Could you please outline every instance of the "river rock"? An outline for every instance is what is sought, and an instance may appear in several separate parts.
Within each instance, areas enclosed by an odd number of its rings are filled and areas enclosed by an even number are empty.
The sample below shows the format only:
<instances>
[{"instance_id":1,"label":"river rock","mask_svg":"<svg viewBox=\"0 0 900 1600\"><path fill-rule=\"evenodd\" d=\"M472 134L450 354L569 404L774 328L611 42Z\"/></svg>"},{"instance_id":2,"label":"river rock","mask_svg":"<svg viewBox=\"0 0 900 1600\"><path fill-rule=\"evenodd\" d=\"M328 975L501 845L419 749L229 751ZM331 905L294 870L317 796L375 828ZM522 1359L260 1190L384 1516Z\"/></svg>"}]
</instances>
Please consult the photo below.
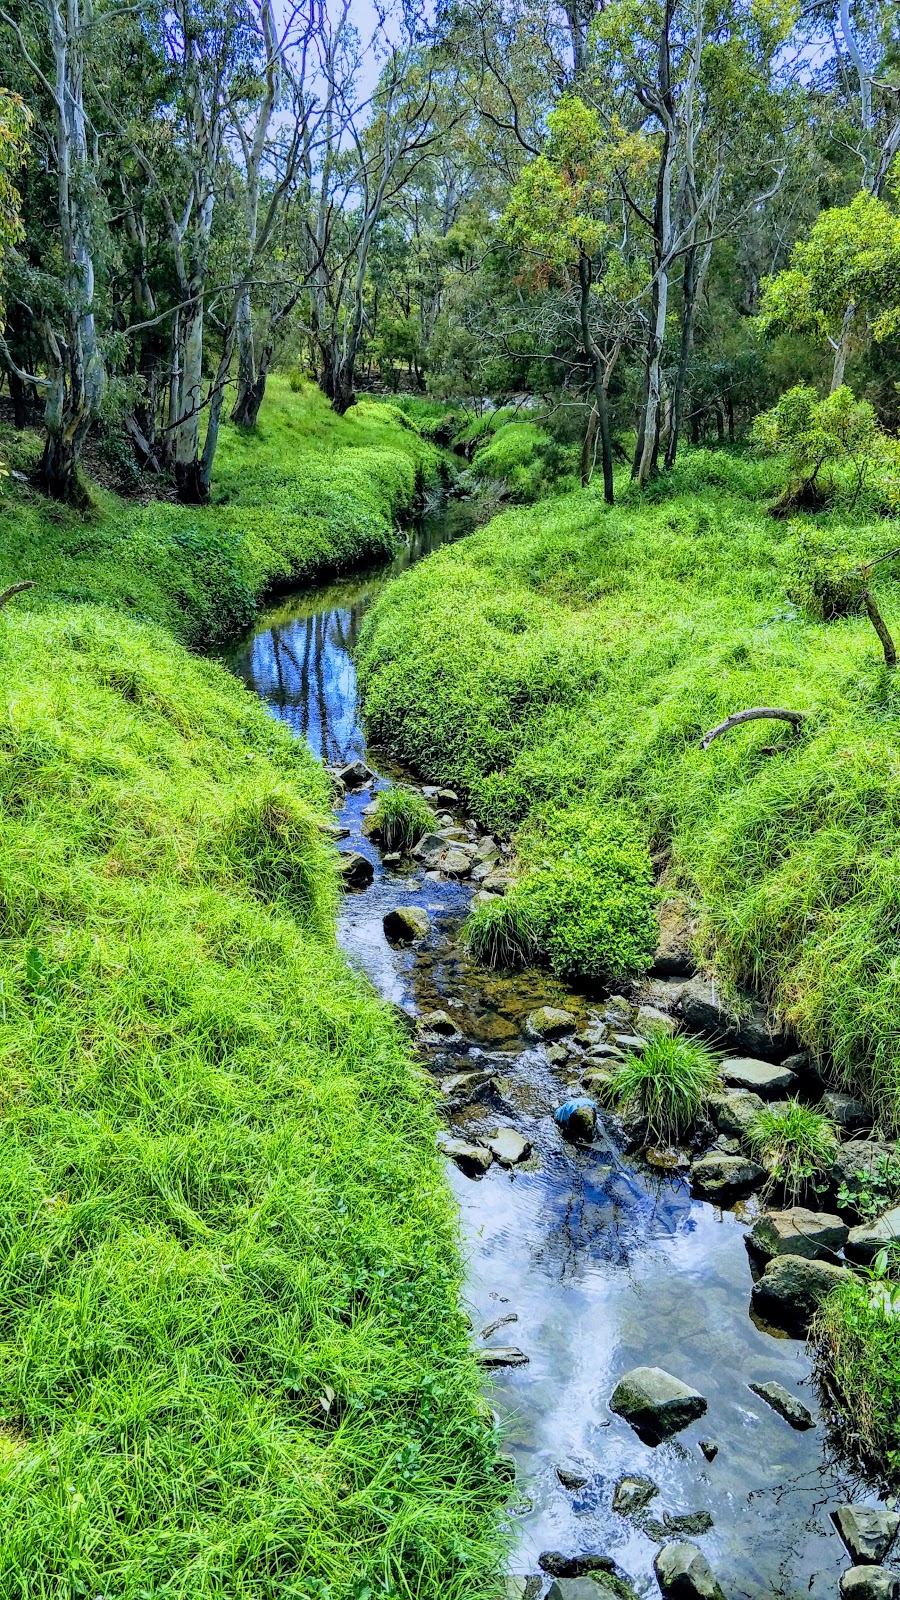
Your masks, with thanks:
<instances>
[{"instance_id":1,"label":"river rock","mask_svg":"<svg viewBox=\"0 0 900 1600\"><path fill-rule=\"evenodd\" d=\"M694 978L685 983L680 1002L682 1014L688 1025L718 1042L727 1043L752 1058L775 1062L782 1060L789 1050L789 1039L782 1031L770 1026L765 1010L757 1000L745 998L740 1016L708 979Z\"/></svg>"},{"instance_id":2,"label":"river rock","mask_svg":"<svg viewBox=\"0 0 900 1600\"><path fill-rule=\"evenodd\" d=\"M447 1037L454 1037L458 1035L459 1031L456 1023L445 1010L436 1010L423 1014L421 1018L421 1027L431 1033Z\"/></svg>"},{"instance_id":3,"label":"river rock","mask_svg":"<svg viewBox=\"0 0 900 1600\"><path fill-rule=\"evenodd\" d=\"M642 1366L631 1370L618 1381L610 1401L610 1409L625 1418L640 1436L652 1443L657 1443L682 1429L705 1413L708 1403L700 1393L662 1369L656 1367Z\"/></svg>"},{"instance_id":4,"label":"river rock","mask_svg":"<svg viewBox=\"0 0 900 1600\"><path fill-rule=\"evenodd\" d=\"M797 1431L805 1431L815 1426L815 1420L806 1405L775 1380L761 1383L750 1383L749 1388L779 1414Z\"/></svg>"},{"instance_id":5,"label":"river rock","mask_svg":"<svg viewBox=\"0 0 900 1600\"><path fill-rule=\"evenodd\" d=\"M580 1471L557 1466L556 1470L557 1476L562 1486L570 1492L576 1492L587 1485L589 1481L589 1476Z\"/></svg>"},{"instance_id":6,"label":"river rock","mask_svg":"<svg viewBox=\"0 0 900 1600\"><path fill-rule=\"evenodd\" d=\"M441 1140L440 1147L443 1153L455 1162L458 1167L469 1177L482 1177L491 1166L493 1158L490 1150L484 1145L473 1143L461 1138L452 1137Z\"/></svg>"},{"instance_id":7,"label":"river rock","mask_svg":"<svg viewBox=\"0 0 900 1600\"><path fill-rule=\"evenodd\" d=\"M438 832L426 832L410 851L410 855L416 860L429 867L433 867L440 859L447 846L446 842Z\"/></svg>"},{"instance_id":8,"label":"river rock","mask_svg":"<svg viewBox=\"0 0 900 1600\"><path fill-rule=\"evenodd\" d=\"M650 1004L643 1004L638 1007L634 1020L636 1030L644 1036L657 1030L673 1034L676 1030L676 1022L672 1016Z\"/></svg>"},{"instance_id":9,"label":"river rock","mask_svg":"<svg viewBox=\"0 0 900 1600\"><path fill-rule=\"evenodd\" d=\"M669 1542L659 1551L654 1560L654 1569L661 1592L666 1600L725 1600L724 1595L705 1557L696 1545L688 1542Z\"/></svg>"},{"instance_id":10,"label":"river rock","mask_svg":"<svg viewBox=\"0 0 900 1600\"><path fill-rule=\"evenodd\" d=\"M850 1276L848 1269L827 1261L821 1261L785 1254L771 1260L751 1291L754 1310L766 1321L789 1332L805 1333L820 1303L831 1290Z\"/></svg>"},{"instance_id":11,"label":"river rock","mask_svg":"<svg viewBox=\"0 0 900 1600\"><path fill-rule=\"evenodd\" d=\"M840 1217L832 1214L815 1212L799 1206L785 1210L770 1212L756 1219L747 1238L756 1253L768 1259L785 1254L812 1259L828 1259L843 1248L849 1230Z\"/></svg>"},{"instance_id":12,"label":"river rock","mask_svg":"<svg viewBox=\"0 0 900 1600\"><path fill-rule=\"evenodd\" d=\"M747 1135L750 1125L759 1112L764 1109L764 1102L758 1094L748 1090L732 1089L724 1093L712 1096L708 1103L709 1114L718 1132L734 1138L743 1138Z\"/></svg>"},{"instance_id":13,"label":"river rock","mask_svg":"<svg viewBox=\"0 0 900 1600\"><path fill-rule=\"evenodd\" d=\"M364 889L372 883L374 875L374 868L372 863L358 851L340 851L339 870L342 881L347 888L356 889Z\"/></svg>"},{"instance_id":14,"label":"river rock","mask_svg":"<svg viewBox=\"0 0 900 1600\"><path fill-rule=\"evenodd\" d=\"M651 971L656 978L688 978L694 973L693 946L697 930L696 918L691 915L686 901L679 896L661 901L656 913L659 930L659 937Z\"/></svg>"},{"instance_id":15,"label":"river rock","mask_svg":"<svg viewBox=\"0 0 900 1600\"><path fill-rule=\"evenodd\" d=\"M753 1092L767 1100L785 1094L790 1094L797 1086L797 1081L793 1073L784 1068L762 1060L748 1057L734 1057L723 1061L721 1069L722 1078L725 1084L732 1087Z\"/></svg>"},{"instance_id":16,"label":"river rock","mask_svg":"<svg viewBox=\"0 0 900 1600\"><path fill-rule=\"evenodd\" d=\"M471 879L474 883L483 883L495 873L495 865L493 861L480 861L476 860L476 864L472 868L470 875Z\"/></svg>"},{"instance_id":17,"label":"river rock","mask_svg":"<svg viewBox=\"0 0 900 1600\"><path fill-rule=\"evenodd\" d=\"M897 1146L893 1143L872 1139L847 1141L837 1146L830 1175L835 1187L852 1181L857 1173L861 1172L868 1178L875 1176L882 1161L896 1157Z\"/></svg>"},{"instance_id":18,"label":"river rock","mask_svg":"<svg viewBox=\"0 0 900 1600\"><path fill-rule=\"evenodd\" d=\"M480 860L487 860L498 857L500 852L498 842L491 836L485 835L478 839L476 846L476 853Z\"/></svg>"},{"instance_id":19,"label":"river rock","mask_svg":"<svg viewBox=\"0 0 900 1600\"><path fill-rule=\"evenodd\" d=\"M506 1127L499 1130L485 1142L499 1164L504 1167L511 1167L525 1160L530 1156L532 1145L516 1128Z\"/></svg>"},{"instance_id":20,"label":"river rock","mask_svg":"<svg viewBox=\"0 0 900 1600\"><path fill-rule=\"evenodd\" d=\"M849 1259L862 1264L869 1264L881 1249L892 1243L900 1243L900 1207L894 1207L876 1220L863 1223L850 1229L845 1248L845 1252Z\"/></svg>"},{"instance_id":21,"label":"river rock","mask_svg":"<svg viewBox=\"0 0 900 1600\"><path fill-rule=\"evenodd\" d=\"M456 1073L440 1081L441 1092L445 1099L457 1102L469 1102L477 1098L482 1091L495 1088L495 1080L490 1070L475 1070Z\"/></svg>"},{"instance_id":22,"label":"river rock","mask_svg":"<svg viewBox=\"0 0 900 1600\"><path fill-rule=\"evenodd\" d=\"M900 1576L894 1571L879 1565L862 1565L850 1568L842 1574L839 1585L841 1600L897 1600L900 1595Z\"/></svg>"},{"instance_id":23,"label":"river rock","mask_svg":"<svg viewBox=\"0 0 900 1600\"><path fill-rule=\"evenodd\" d=\"M351 789L364 787L371 783L375 775L371 768L366 765L362 760L357 760L338 769L335 775L344 785L346 789Z\"/></svg>"},{"instance_id":24,"label":"river rock","mask_svg":"<svg viewBox=\"0 0 900 1600\"><path fill-rule=\"evenodd\" d=\"M693 1164L690 1175L692 1188L714 1200L723 1201L748 1192L765 1177L765 1169L757 1162L742 1155L710 1151Z\"/></svg>"},{"instance_id":25,"label":"river rock","mask_svg":"<svg viewBox=\"0 0 900 1600\"><path fill-rule=\"evenodd\" d=\"M588 1098L576 1098L566 1102L554 1111L554 1119L564 1138L571 1142L589 1142L593 1139L596 1123L596 1104Z\"/></svg>"},{"instance_id":26,"label":"river rock","mask_svg":"<svg viewBox=\"0 0 900 1600\"><path fill-rule=\"evenodd\" d=\"M476 1351L476 1360L481 1367L490 1370L506 1367L521 1366L529 1363L529 1357L517 1347L511 1346L496 1346Z\"/></svg>"},{"instance_id":27,"label":"river rock","mask_svg":"<svg viewBox=\"0 0 900 1600\"><path fill-rule=\"evenodd\" d=\"M581 1083L584 1088L594 1095L603 1095L613 1080L614 1072L612 1065L605 1066L590 1066L581 1074Z\"/></svg>"},{"instance_id":28,"label":"river rock","mask_svg":"<svg viewBox=\"0 0 900 1600\"><path fill-rule=\"evenodd\" d=\"M482 887L485 892L492 895L504 895L509 887L510 877L506 871L494 871L482 881Z\"/></svg>"},{"instance_id":29,"label":"river rock","mask_svg":"<svg viewBox=\"0 0 900 1600\"><path fill-rule=\"evenodd\" d=\"M645 1508L659 1493L658 1486L648 1478L637 1475L626 1475L617 1482L612 1503L612 1509L622 1516L631 1516Z\"/></svg>"},{"instance_id":30,"label":"river rock","mask_svg":"<svg viewBox=\"0 0 900 1600\"><path fill-rule=\"evenodd\" d=\"M586 1577L591 1574L602 1574L613 1575L618 1571L612 1558L600 1554L584 1553L576 1555L567 1555L557 1550L549 1550L541 1553L538 1558L538 1564L542 1570L550 1576L561 1578L577 1578Z\"/></svg>"},{"instance_id":31,"label":"river rock","mask_svg":"<svg viewBox=\"0 0 900 1600\"><path fill-rule=\"evenodd\" d=\"M719 1447L718 1442L708 1439L698 1441L698 1447L708 1462L712 1462L715 1458L719 1451Z\"/></svg>"},{"instance_id":32,"label":"river rock","mask_svg":"<svg viewBox=\"0 0 900 1600\"><path fill-rule=\"evenodd\" d=\"M447 849L440 859L440 867L443 874L448 877L461 878L468 876L471 869L472 861L469 855L454 845Z\"/></svg>"},{"instance_id":33,"label":"river rock","mask_svg":"<svg viewBox=\"0 0 900 1600\"><path fill-rule=\"evenodd\" d=\"M530 1012L525 1021L525 1030L530 1037L542 1040L555 1040L574 1033L576 1028L576 1019L568 1010L545 1005Z\"/></svg>"},{"instance_id":34,"label":"river rock","mask_svg":"<svg viewBox=\"0 0 900 1600\"><path fill-rule=\"evenodd\" d=\"M413 905L394 908L383 917L384 932L389 942L398 945L415 943L427 937L431 928L430 918L424 908Z\"/></svg>"},{"instance_id":35,"label":"river rock","mask_svg":"<svg viewBox=\"0 0 900 1600\"><path fill-rule=\"evenodd\" d=\"M829 1091L823 1095L817 1110L828 1117L839 1127L848 1132L871 1127L873 1120L870 1110L861 1099L847 1094Z\"/></svg>"},{"instance_id":36,"label":"river rock","mask_svg":"<svg viewBox=\"0 0 900 1600\"><path fill-rule=\"evenodd\" d=\"M855 1563L879 1565L888 1554L900 1529L900 1515L888 1510L864 1506L842 1505L832 1512L832 1518L843 1543Z\"/></svg>"}]
</instances>

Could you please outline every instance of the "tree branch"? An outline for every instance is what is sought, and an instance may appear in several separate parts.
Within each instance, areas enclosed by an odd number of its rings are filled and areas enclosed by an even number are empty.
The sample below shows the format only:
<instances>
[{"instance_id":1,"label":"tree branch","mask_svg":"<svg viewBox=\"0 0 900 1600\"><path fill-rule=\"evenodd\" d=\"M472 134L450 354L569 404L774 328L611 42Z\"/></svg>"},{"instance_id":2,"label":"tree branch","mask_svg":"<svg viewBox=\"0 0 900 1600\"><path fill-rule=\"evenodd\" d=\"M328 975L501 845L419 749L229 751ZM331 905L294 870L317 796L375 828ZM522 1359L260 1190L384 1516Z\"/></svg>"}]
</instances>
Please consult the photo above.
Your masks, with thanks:
<instances>
[{"instance_id":1,"label":"tree branch","mask_svg":"<svg viewBox=\"0 0 900 1600\"><path fill-rule=\"evenodd\" d=\"M789 709L765 707L754 707L733 714L703 736L701 742L701 748L706 749L718 737L735 726L754 720L767 718L786 721L794 726L795 732L798 732L806 714Z\"/></svg>"}]
</instances>

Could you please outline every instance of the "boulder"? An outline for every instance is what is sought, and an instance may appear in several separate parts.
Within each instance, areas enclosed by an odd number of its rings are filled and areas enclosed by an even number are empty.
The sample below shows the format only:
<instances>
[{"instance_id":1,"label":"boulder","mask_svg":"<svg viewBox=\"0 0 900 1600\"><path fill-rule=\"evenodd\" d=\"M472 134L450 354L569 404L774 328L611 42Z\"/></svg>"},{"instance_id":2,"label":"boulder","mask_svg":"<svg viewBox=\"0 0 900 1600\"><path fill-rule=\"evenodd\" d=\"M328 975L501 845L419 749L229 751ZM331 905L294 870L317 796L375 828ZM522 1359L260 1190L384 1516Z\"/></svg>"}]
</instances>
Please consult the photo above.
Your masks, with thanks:
<instances>
[{"instance_id":1,"label":"boulder","mask_svg":"<svg viewBox=\"0 0 900 1600\"><path fill-rule=\"evenodd\" d=\"M869 1178L875 1176L882 1161L896 1157L896 1144L870 1139L866 1140L850 1140L839 1145L836 1150L830 1175L835 1187L851 1181L859 1171Z\"/></svg>"},{"instance_id":2,"label":"boulder","mask_svg":"<svg viewBox=\"0 0 900 1600\"><path fill-rule=\"evenodd\" d=\"M709 1152L693 1164L690 1172L692 1189L716 1201L724 1201L748 1192L765 1178L765 1169L757 1162L742 1155L714 1151Z\"/></svg>"},{"instance_id":3,"label":"boulder","mask_svg":"<svg viewBox=\"0 0 900 1600\"><path fill-rule=\"evenodd\" d=\"M576 1098L566 1102L554 1111L554 1119L564 1138L571 1142L589 1142L593 1139L596 1123L596 1104L588 1098Z\"/></svg>"},{"instance_id":4,"label":"boulder","mask_svg":"<svg viewBox=\"0 0 900 1600\"><path fill-rule=\"evenodd\" d=\"M842 1249L848 1236L848 1228L838 1215L814 1212L799 1205L786 1210L770 1212L758 1218L754 1223L747 1238L755 1252L767 1260L784 1254L811 1259L830 1259L832 1255Z\"/></svg>"},{"instance_id":5,"label":"boulder","mask_svg":"<svg viewBox=\"0 0 900 1600\"><path fill-rule=\"evenodd\" d=\"M658 1486L648 1478L635 1475L626 1475L616 1483L612 1504L613 1510L623 1516L631 1516L644 1509L659 1492Z\"/></svg>"},{"instance_id":6,"label":"boulder","mask_svg":"<svg viewBox=\"0 0 900 1600\"><path fill-rule=\"evenodd\" d=\"M372 863L359 852L350 850L340 852L339 867L339 872L345 887L353 889L364 889L372 883L374 876L374 868Z\"/></svg>"},{"instance_id":7,"label":"boulder","mask_svg":"<svg viewBox=\"0 0 900 1600\"><path fill-rule=\"evenodd\" d=\"M745 997L740 1014L719 994L716 986L706 979L694 978L685 984L680 1001L682 1014L689 1026L719 1042L730 1044L751 1057L774 1062L780 1061L788 1053L789 1041L784 1033L770 1026L766 1012L759 1002Z\"/></svg>"},{"instance_id":8,"label":"boulder","mask_svg":"<svg viewBox=\"0 0 900 1600\"><path fill-rule=\"evenodd\" d=\"M456 846L450 846L440 858L440 869L445 876L453 878L463 878L469 875L472 864L472 858L464 851Z\"/></svg>"},{"instance_id":9,"label":"boulder","mask_svg":"<svg viewBox=\"0 0 900 1600\"><path fill-rule=\"evenodd\" d=\"M827 1294L850 1276L848 1269L830 1262L785 1254L771 1260L752 1290L753 1308L763 1320L788 1332L805 1333L816 1310Z\"/></svg>"},{"instance_id":10,"label":"boulder","mask_svg":"<svg viewBox=\"0 0 900 1600\"><path fill-rule=\"evenodd\" d=\"M421 907L412 905L394 908L383 917L384 932L389 942L396 945L413 944L427 937L431 928L430 919L427 912Z\"/></svg>"},{"instance_id":11,"label":"boulder","mask_svg":"<svg viewBox=\"0 0 900 1600\"><path fill-rule=\"evenodd\" d=\"M845 1252L849 1259L862 1264L869 1264L881 1249L892 1243L900 1243L900 1207L894 1207L875 1220L861 1224L850 1229L845 1248Z\"/></svg>"},{"instance_id":12,"label":"boulder","mask_svg":"<svg viewBox=\"0 0 900 1600\"><path fill-rule=\"evenodd\" d=\"M662 1547L654 1559L654 1569L661 1593L668 1600L724 1600L724 1595L705 1557L696 1545L688 1542L670 1542Z\"/></svg>"},{"instance_id":13,"label":"boulder","mask_svg":"<svg viewBox=\"0 0 900 1600\"><path fill-rule=\"evenodd\" d=\"M511 1346L496 1346L476 1351L476 1361L483 1368L490 1370L506 1367L528 1365L529 1357L517 1347Z\"/></svg>"},{"instance_id":14,"label":"boulder","mask_svg":"<svg viewBox=\"0 0 900 1600\"><path fill-rule=\"evenodd\" d=\"M711 1097L708 1103L708 1112L717 1131L730 1137L745 1138L750 1125L756 1116L764 1107L764 1102L760 1096L752 1091L735 1089Z\"/></svg>"},{"instance_id":15,"label":"boulder","mask_svg":"<svg viewBox=\"0 0 900 1600\"><path fill-rule=\"evenodd\" d=\"M787 1069L762 1060L748 1057L732 1057L722 1062L721 1073L723 1081L728 1086L753 1092L765 1099L772 1099L784 1094L791 1094L797 1086L795 1075Z\"/></svg>"},{"instance_id":16,"label":"boulder","mask_svg":"<svg viewBox=\"0 0 900 1600\"><path fill-rule=\"evenodd\" d=\"M617 1572L615 1564L611 1558L600 1554L584 1553L576 1555L567 1555L559 1551L549 1550L541 1553L538 1558L538 1564L542 1570L550 1576L561 1578L582 1578L594 1573L611 1575Z\"/></svg>"},{"instance_id":17,"label":"boulder","mask_svg":"<svg viewBox=\"0 0 900 1600\"><path fill-rule=\"evenodd\" d=\"M656 913L659 930L659 938L651 970L655 977L664 978L690 977L695 969L693 957L693 945L697 929L696 919L691 916L687 903L680 896L661 901Z\"/></svg>"},{"instance_id":18,"label":"boulder","mask_svg":"<svg viewBox=\"0 0 900 1600\"><path fill-rule=\"evenodd\" d=\"M445 1010L436 1010L422 1015L420 1020L422 1028L432 1033L447 1037L454 1037L458 1035L459 1031L455 1022Z\"/></svg>"},{"instance_id":19,"label":"boulder","mask_svg":"<svg viewBox=\"0 0 900 1600\"><path fill-rule=\"evenodd\" d=\"M530 1012L525 1021L525 1030L530 1037L542 1040L555 1040L574 1033L576 1028L576 1019L569 1011L545 1005Z\"/></svg>"},{"instance_id":20,"label":"boulder","mask_svg":"<svg viewBox=\"0 0 900 1600\"><path fill-rule=\"evenodd\" d=\"M856 1564L880 1565L888 1554L900 1529L900 1514L885 1509L845 1504L837 1508L832 1514L832 1519L846 1549Z\"/></svg>"},{"instance_id":21,"label":"boulder","mask_svg":"<svg viewBox=\"0 0 900 1600\"><path fill-rule=\"evenodd\" d=\"M474 1100L482 1091L495 1087L495 1081L490 1070L475 1070L457 1073L441 1080L441 1092L445 1099L458 1102Z\"/></svg>"},{"instance_id":22,"label":"boulder","mask_svg":"<svg viewBox=\"0 0 900 1600\"><path fill-rule=\"evenodd\" d=\"M507 1127L500 1129L485 1142L499 1164L504 1167L511 1167L525 1160L530 1156L532 1147L529 1141L515 1128Z\"/></svg>"},{"instance_id":23,"label":"boulder","mask_svg":"<svg viewBox=\"0 0 900 1600\"><path fill-rule=\"evenodd\" d=\"M672 1375L657 1367L641 1366L627 1373L617 1383L610 1401L610 1408L625 1419L646 1442L655 1444L684 1428L705 1413L708 1403L700 1393Z\"/></svg>"},{"instance_id":24,"label":"boulder","mask_svg":"<svg viewBox=\"0 0 900 1600\"><path fill-rule=\"evenodd\" d=\"M851 1095L829 1091L823 1095L817 1109L844 1130L848 1132L871 1127L873 1120L871 1112L863 1101Z\"/></svg>"},{"instance_id":25,"label":"boulder","mask_svg":"<svg viewBox=\"0 0 900 1600\"><path fill-rule=\"evenodd\" d=\"M547 1595L547 1600L610 1600L608 1591L601 1592L601 1585L590 1576L555 1579Z\"/></svg>"},{"instance_id":26,"label":"boulder","mask_svg":"<svg viewBox=\"0 0 900 1600\"><path fill-rule=\"evenodd\" d=\"M647 1047L647 1039L641 1035L623 1032L618 1032L613 1035L613 1041L616 1047L621 1051L632 1054L643 1054Z\"/></svg>"},{"instance_id":27,"label":"boulder","mask_svg":"<svg viewBox=\"0 0 900 1600\"><path fill-rule=\"evenodd\" d=\"M441 1140L440 1147L444 1154L454 1161L465 1174L471 1177L483 1176L491 1166L493 1158L491 1152L486 1146L470 1142L460 1138L451 1138Z\"/></svg>"},{"instance_id":28,"label":"boulder","mask_svg":"<svg viewBox=\"0 0 900 1600\"><path fill-rule=\"evenodd\" d=\"M863 1565L850 1568L842 1574L839 1588L841 1600L900 1600L900 1576L894 1571L879 1565Z\"/></svg>"},{"instance_id":29,"label":"boulder","mask_svg":"<svg viewBox=\"0 0 900 1600\"><path fill-rule=\"evenodd\" d=\"M499 856L499 846L496 840L491 836L485 835L478 840L476 846L476 853L479 859L485 861Z\"/></svg>"},{"instance_id":30,"label":"boulder","mask_svg":"<svg viewBox=\"0 0 900 1600\"><path fill-rule=\"evenodd\" d=\"M815 1426L814 1418L805 1404L776 1381L769 1381L761 1383L750 1383L749 1388L782 1417L797 1431L805 1431Z\"/></svg>"},{"instance_id":31,"label":"boulder","mask_svg":"<svg viewBox=\"0 0 900 1600\"><path fill-rule=\"evenodd\" d=\"M564 1488L571 1492L575 1492L587 1485L589 1481L589 1476L577 1470L557 1466L556 1471L559 1481Z\"/></svg>"},{"instance_id":32,"label":"boulder","mask_svg":"<svg viewBox=\"0 0 900 1600\"><path fill-rule=\"evenodd\" d=\"M565 1064L569 1059L570 1051L563 1043L555 1043L545 1046L545 1054L547 1062L552 1066L559 1067Z\"/></svg>"},{"instance_id":33,"label":"boulder","mask_svg":"<svg viewBox=\"0 0 900 1600\"><path fill-rule=\"evenodd\" d=\"M494 895L501 895L505 894L510 882L509 874L504 871L492 871L489 876L482 880L482 887L485 892Z\"/></svg>"},{"instance_id":34,"label":"boulder","mask_svg":"<svg viewBox=\"0 0 900 1600\"><path fill-rule=\"evenodd\" d=\"M335 775L344 785L347 790L363 787L371 783L375 776L373 771L361 760L356 760L338 769Z\"/></svg>"},{"instance_id":35,"label":"boulder","mask_svg":"<svg viewBox=\"0 0 900 1600\"><path fill-rule=\"evenodd\" d=\"M427 832L409 852L413 858L430 866L440 860L440 858L447 846L446 841L438 832Z\"/></svg>"},{"instance_id":36,"label":"boulder","mask_svg":"<svg viewBox=\"0 0 900 1600\"><path fill-rule=\"evenodd\" d=\"M493 861L489 860L476 860L475 865L473 866L470 874L471 880L475 883L483 883L495 873L495 865Z\"/></svg>"},{"instance_id":37,"label":"boulder","mask_svg":"<svg viewBox=\"0 0 900 1600\"><path fill-rule=\"evenodd\" d=\"M645 1035L654 1031L663 1031L669 1033L674 1033L676 1029L675 1019L667 1013L650 1004L642 1004L638 1008L634 1018L635 1026L639 1033Z\"/></svg>"}]
</instances>

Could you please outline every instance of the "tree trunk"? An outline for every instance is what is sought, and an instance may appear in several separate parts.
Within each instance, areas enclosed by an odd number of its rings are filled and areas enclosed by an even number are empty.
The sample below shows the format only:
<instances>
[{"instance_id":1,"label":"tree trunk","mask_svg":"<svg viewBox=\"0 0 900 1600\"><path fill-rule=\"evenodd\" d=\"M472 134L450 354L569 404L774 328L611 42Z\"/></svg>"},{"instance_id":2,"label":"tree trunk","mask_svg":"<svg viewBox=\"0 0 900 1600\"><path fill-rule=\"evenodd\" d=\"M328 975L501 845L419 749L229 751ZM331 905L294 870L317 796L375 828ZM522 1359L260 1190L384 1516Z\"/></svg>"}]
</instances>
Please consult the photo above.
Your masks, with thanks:
<instances>
[{"instance_id":1,"label":"tree trunk","mask_svg":"<svg viewBox=\"0 0 900 1600\"><path fill-rule=\"evenodd\" d=\"M243 426L255 426L263 393L256 397L258 377L256 366L253 329L249 287L240 296L235 323L235 329L238 352L237 385L237 395L231 414L231 422ZM263 380L263 392L265 387L265 374Z\"/></svg>"},{"instance_id":2,"label":"tree trunk","mask_svg":"<svg viewBox=\"0 0 900 1600\"><path fill-rule=\"evenodd\" d=\"M693 242L685 253L683 275L683 294L681 336L678 360L671 401L670 427L665 458L666 469L671 469L675 464L679 444L688 368L692 349L696 301L698 245Z\"/></svg>"},{"instance_id":3,"label":"tree trunk","mask_svg":"<svg viewBox=\"0 0 900 1600\"><path fill-rule=\"evenodd\" d=\"M10 370L8 375L9 379L10 394L13 406L14 418L14 425L17 431L22 431L27 425L27 407L25 385L21 378L15 373Z\"/></svg>"},{"instance_id":4,"label":"tree trunk","mask_svg":"<svg viewBox=\"0 0 900 1600\"><path fill-rule=\"evenodd\" d=\"M261 366L253 381L242 384L239 376L237 397L231 413L231 422L250 430L256 426L265 392L267 380L267 370Z\"/></svg>"},{"instance_id":5,"label":"tree trunk","mask_svg":"<svg viewBox=\"0 0 900 1600\"><path fill-rule=\"evenodd\" d=\"M85 502L86 497L78 477L78 453L74 441L63 431L52 430L47 433L37 476L41 486L50 498L61 502L77 505Z\"/></svg>"},{"instance_id":6,"label":"tree trunk","mask_svg":"<svg viewBox=\"0 0 900 1600\"><path fill-rule=\"evenodd\" d=\"M580 300L580 315L584 348L592 367L595 401L594 408L599 426L601 442L601 454L604 485L604 498L607 504L614 504L614 487L612 449L602 356L594 338L590 322L590 292L593 270L590 258L582 253L579 260ZM584 483L585 458L583 454L582 465L582 482ZM589 473L591 462L587 462Z\"/></svg>"},{"instance_id":7,"label":"tree trunk","mask_svg":"<svg viewBox=\"0 0 900 1600\"><path fill-rule=\"evenodd\" d=\"M856 309L854 303L850 302L845 309L840 337L835 350L830 392L833 393L844 384L846 366L850 351L852 327Z\"/></svg>"}]
</instances>

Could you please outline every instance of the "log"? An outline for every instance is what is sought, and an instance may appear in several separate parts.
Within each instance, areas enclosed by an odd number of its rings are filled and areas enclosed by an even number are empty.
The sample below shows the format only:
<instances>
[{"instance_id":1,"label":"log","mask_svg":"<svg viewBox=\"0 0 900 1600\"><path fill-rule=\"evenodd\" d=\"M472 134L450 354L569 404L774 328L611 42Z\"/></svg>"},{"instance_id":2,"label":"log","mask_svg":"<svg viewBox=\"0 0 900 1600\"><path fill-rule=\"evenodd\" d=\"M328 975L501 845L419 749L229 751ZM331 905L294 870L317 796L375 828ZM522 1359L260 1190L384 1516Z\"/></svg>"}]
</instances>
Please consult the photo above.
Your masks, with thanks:
<instances>
[{"instance_id":1,"label":"log","mask_svg":"<svg viewBox=\"0 0 900 1600\"><path fill-rule=\"evenodd\" d=\"M862 597L865 608L882 645L886 667L892 668L896 665L897 657L893 639L885 623L871 590L867 589L863 593Z\"/></svg>"},{"instance_id":2,"label":"log","mask_svg":"<svg viewBox=\"0 0 900 1600\"><path fill-rule=\"evenodd\" d=\"M733 727L753 720L768 719L784 720L794 726L795 732L798 732L806 714L791 709L767 707L753 707L733 714L702 736L701 747L706 750L714 740Z\"/></svg>"},{"instance_id":3,"label":"log","mask_svg":"<svg viewBox=\"0 0 900 1600\"><path fill-rule=\"evenodd\" d=\"M36 587L35 581L31 580L25 580L12 585L5 590L0 595L0 610L4 607L10 599L19 593Z\"/></svg>"}]
</instances>

